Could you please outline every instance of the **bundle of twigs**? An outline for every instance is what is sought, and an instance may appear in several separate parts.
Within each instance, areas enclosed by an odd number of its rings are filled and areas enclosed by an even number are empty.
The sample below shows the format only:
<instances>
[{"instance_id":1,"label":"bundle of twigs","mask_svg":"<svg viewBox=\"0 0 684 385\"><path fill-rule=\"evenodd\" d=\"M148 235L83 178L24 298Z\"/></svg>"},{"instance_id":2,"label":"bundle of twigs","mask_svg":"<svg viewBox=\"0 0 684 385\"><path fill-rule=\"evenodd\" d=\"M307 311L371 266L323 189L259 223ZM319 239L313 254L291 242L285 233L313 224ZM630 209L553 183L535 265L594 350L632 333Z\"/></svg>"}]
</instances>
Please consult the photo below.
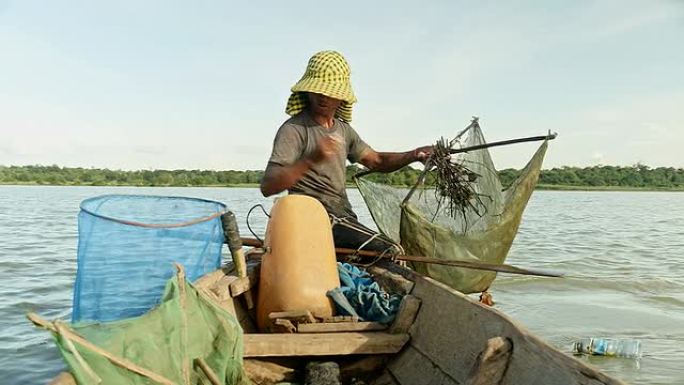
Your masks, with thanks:
<instances>
[{"instance_id":1,"label":"bundle of twigs","mask_svg":"<svg viewBox=\"0 0 684 385\"><path fill-rule=\"evenodd\" d=\"M473 184L478 175L470 170L461 163L458 162L456 157L452 158L451 154L456 141L448 141L441 137L433 147L433 152L429 160L431 171L435 179L435 195L440 206L446 202L446 209L449 215L454 218L459 215L466 219L466 212L470 209L480 216L485 214L479 212L478 207L484 207L477 192L475 190Z\"/></svg>"}]
</instances>

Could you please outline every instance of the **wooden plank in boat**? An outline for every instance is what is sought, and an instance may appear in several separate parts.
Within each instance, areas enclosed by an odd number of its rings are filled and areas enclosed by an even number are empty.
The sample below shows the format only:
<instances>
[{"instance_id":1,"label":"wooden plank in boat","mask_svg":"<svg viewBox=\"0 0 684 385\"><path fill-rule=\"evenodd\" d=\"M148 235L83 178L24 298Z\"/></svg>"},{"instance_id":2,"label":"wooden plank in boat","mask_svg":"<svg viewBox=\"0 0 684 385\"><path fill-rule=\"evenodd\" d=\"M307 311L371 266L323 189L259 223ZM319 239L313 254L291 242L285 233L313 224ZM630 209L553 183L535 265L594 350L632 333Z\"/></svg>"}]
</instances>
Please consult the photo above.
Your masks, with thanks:
<instances>
[{"instance_id":1,"label":"wooden plank in boat","mask_svg":"<svg viewBox=\"0 0 684 385\"><path fill-rule=\"evenodd\" d=\"M407 333L414 322L421 304L421 300L412 295L405 295L403 298L395 319L389 330L390 333Z\"/></svg>"},{"instance_id":2,"label":"wooden plank in boat","mask_svg":"<svg viewBox=\"0 0 684 385\"><path fill-rule=\"evenodd\" d=\"M397 353L409 339L408 334L392 334L381 332L344 332L340 333L282 334L244 334L244 357L291 356L347 355L352 354L374 354Z\"/></svg>"},{"instance_id":3,"label":"wooden plank in boat","mask_svg":"<svg viewBox=\"0 0 684 385\"><path fill-rule=\"evenodd\" d=\"M316 319L309 310L304 309L300 310L289 311L277 312L273 312L269 313L269 319L273 320L282 319L286 319L291 320L297 323L315 323Z\"/></svg>"},{"instance_id":4,"label":"wooden plank in boat","mask_svg":"<svg viewBox=\"0 0 684 385\"><path fill-rule=\"evenodd\" d=\"M239 278L230 284L230 292L233 297L236 297L248 291L252 288L258 283L259 275L260 264L249 264L247 267L247 276Z\"/></svg>"},{"instance_id":5,"label":"wooden plank in boat","mask_svg":"<svg viewBox=\"0 0 684 385\"><path fill-rule=\"evenodd\" d=\"M356 322L360 321L358 316L331 316L333 317L328 317L322 318L322 322L326 323L347 322Z\"/></svg>"},{"instance_id":6,"label":"wooden plank in boat","mask_svg":"<svg viewBox=\"0 0 684 385\"><path fill-rule=\"evenodd\" d=\"M314 333L337 332L350 332L373 331L377 331L387 329L386 325L376 322L334 322L332 323L321 323L299 324L297 328L297 333Z\"/></svg>"},{"instance_id":7,"label":"wooden plank in boat","mask_svg":"<svg viewBox=\"0 0 684 385\"><path fill-rule=\"evenodd\" d=\"M206 275L198 280L195 285L199 290L210 296L218 305L236 316L243 329L246 333L255 332L256 328L253 323L246 309L238 303L234 301L238 298L233 298L230 293L230 284L239 279L238 277L226 272L232 269L228 266Z\"/></svg>"},{"instance_id":8,"label":"wooden plank in boat","mask_svg":"<svg viewBox=\"0 0 684 385\"><path fill-rule=\"evenodd\" d=\"M276 319L271 328L271 331L278 333L293 333L297 332L297 328L290 320L286 319L285 319L280 318Z\"/></svg>"},{"instance_id":9,"label":"wooden plank in boat","mask_svg":"<svg viewBox=\"0 0 684 385\"><path fill-rule=\"evenodd\" d=\"M260 265L259 263L251 263L246 266L246 277L240 277L231 283L229 286L230 293L232 297L237 297L241 295L243 296L247 309L253 309L255 305L253 296L251 291L258 282Z\"/></svg>"},{"instance_id":10,"label":"wooden plank in boat","mask_svg":"<svg viewBox=\"0 0 684 385\"><path fill-rule=\"evenodd\" d=\"M252 280L248 276L246 277L238 278L230 284L230 292L232 297L236 297L250 290L254 284Z\"/></svg>"},{"instance_id":11,"label":"wooden plank in boat","mask_svg":"<svg viewBox=\"0 0 684 385\"><path fill-rule=\"evenodd\" d=\"M284 382L290 382L295 381L296 372L294 368L276 363L251 358L253 359L244 359L243 363L245 371L250 380L255 384L274 384Z\"/></svg>"},{"instance_id":12,"label":"wooden plank in boat","mask_svg":"<svg viewBox=\"0 0 684 385\"><path fill-rule=\"evenodd\" d=\"M371 274L381 287L391 293L402 295L410 294L415 284L401 275L378 266L375 265L368 267L367 271Z\"/></svg>"}]
</instances>

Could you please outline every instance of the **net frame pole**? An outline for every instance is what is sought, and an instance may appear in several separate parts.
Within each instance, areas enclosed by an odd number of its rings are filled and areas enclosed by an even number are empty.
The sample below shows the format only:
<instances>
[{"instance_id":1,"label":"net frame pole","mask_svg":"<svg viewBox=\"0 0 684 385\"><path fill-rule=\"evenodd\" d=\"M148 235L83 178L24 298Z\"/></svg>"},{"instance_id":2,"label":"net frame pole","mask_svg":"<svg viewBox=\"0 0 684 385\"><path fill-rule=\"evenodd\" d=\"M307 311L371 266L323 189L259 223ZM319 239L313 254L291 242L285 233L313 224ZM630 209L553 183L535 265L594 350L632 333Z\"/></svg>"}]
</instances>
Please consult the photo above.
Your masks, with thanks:
<instances>
[{"instance_id":1,"label":"net frame pole","mask_svg":"<svg viewBox=\"0 0 684 385\"><path fill-rule=\"evenodd\" d=\"M222 222L225 240L228 246L239 277L243 278L247 276L247 272L245 256L241 246L243 246L240 235L235 215L231 210L221 215L221 222Z\"/></svg>"},{"instance_id":2,"label":"net frame pole","mask_svg":"<svg viewBox=\"0 0 684 385\"><path fill-rule=\"evenodd\" d=\"M243 249L243 245L235 215L231 210L221 216L225 240L229 247L238 277L242 280L249 280L247 273L247 267L245 255ZM246 290L243 295L247 309L252 310L255 306L254 299L250 290Z\"/></svg>"},{"instance_id":3,"label":"net frame pole","mask_svg":"<svg viewBox=\"0 0 684 385\"><path fill-rule=\"evenodd\" d=\"M450 150L450 154L454 154L467 152L481 149L519 143L536 141L547 140L552 140L557 137L557 133L548 133L550 134L544 135L513 139L507 140L488 143L483 144L459 149L454 149Z\"/></svg>"}]
</instances>

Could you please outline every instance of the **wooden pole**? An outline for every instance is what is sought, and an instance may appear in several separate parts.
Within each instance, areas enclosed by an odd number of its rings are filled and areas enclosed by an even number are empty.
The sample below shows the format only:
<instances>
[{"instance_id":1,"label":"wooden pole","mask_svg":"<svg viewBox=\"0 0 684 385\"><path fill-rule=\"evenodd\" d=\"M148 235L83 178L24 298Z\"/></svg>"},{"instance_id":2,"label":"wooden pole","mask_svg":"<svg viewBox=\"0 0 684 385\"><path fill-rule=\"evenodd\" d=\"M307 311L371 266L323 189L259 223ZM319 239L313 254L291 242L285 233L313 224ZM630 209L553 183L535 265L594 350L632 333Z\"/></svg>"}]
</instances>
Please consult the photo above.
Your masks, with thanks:
<instances>
[{"instance_id":1,"label":"wooden pole","mask_svg":"<svg viewBox=\"0 0 684 385\"><path fill-rule=\"evenodd\" d=\"M536 141L547 140L552 140L557 137L557 133L550 133L546 135L527 137L507 140L487 143L473 146L450 150L450 154L454 154L467 152L487 148L519 143ZM361 171L354 175L354 178L359 178L375 172L377 171L374 170L369 169ZM423 174L429 170L428 164L426 164ZM470 128L473 125L466 127L466 130ZM425 175L421 175L420 179ZM409 199L405 199L406 202Z\"/></svg>"},{"instance_id":2,"label":"wooden pole","mask_svg":"<svg viewBox=\"0 0 684 385\"><path fill-rule=\"evenodd\" d=\"M220 381L218 377L214 372L206 363L203 358L197 358L196 357L195 362L197 365L202 371L206 376L211 383L213 385L221 385L224 383Z\"/></svg>"},{"instance_id":3,"label":"wooden pole","mask_svg":"<svg viewBox=\"0 0 684 385\"><path fill-rule=\"evenodd\" d=\"M487 148L519 143L536 141L547 140L552 140L557 137L557 133L548 133L550 134L539 136L527 137L494 142L487 143L458 149L453 149L449 151L452 154L467 152Z\"/></svg>"},{"instance_id":4,"label":"wooden pole","mask_svg":"<svg viewBox=\"0 0 684 385\"><path fill-rule=\"evenodd\" d=\"M229 247L238 277L243 280L248 280L246 261L244 253L242 249L243 245L242 238L240 238L239 230L235 216L231 211L229 211L221 216L225 239ZM254 306L254 301L251 292L247 289L243 294L248 309L252 309Z\"/></svg>"},{"instance_id":5,"label":"wooden pole","mask_svg":"<svg viewBox=\"0 0 684 385\"><path fill-rule=\"evenodd\" d=\"M506 264L494 264L475 261L455 260L449 260L421 256L397 255L395 256L387 256L386 258L391 259L442 265L472 269L490 271L494 271L504 273L526 275L552 277L563 277L565 274L559 273L521 268ZM363 257L379 257L382 253L376 251L360 250L344 248L335 248L336 254L347 255L355 255ZM244 245L261 248L262 244L259 240L250 238L241 238Z\"/></svg>"},{"instance_id":6,"label":"wooden pole","mask_svg":"<svg viewBox=\"0 0 684 385\"><path fill-rule=\"evenodd\" d=\"M246 263L244 253L242 249L243 244L239 234L239 230L235 216L230 210L221 216L225 240L229 247L236 270L240 278L248 276L247 275Z\"/></svg>"},{"instance_id":7,"label":"wooden pole","mask_svg":"<svg viewBox=\"0 0 684 385\"><path fill-rule=\"evenodd\" d=\"M397 260L434 264L472 269L478 270L493 271L504 273L525 275L529 275L551 277L562 277L564 274L543 271L526 269L506 264L494 264L476 261L456 260L452 260L433 258L422 256L397 255L393 257L389 256L386 258L393 258ZM374 251L358 251L354 249L336 248L336 253L346 255L357 255L365 257L378 257L382 253Z\"/></svg>"}]
</instances>

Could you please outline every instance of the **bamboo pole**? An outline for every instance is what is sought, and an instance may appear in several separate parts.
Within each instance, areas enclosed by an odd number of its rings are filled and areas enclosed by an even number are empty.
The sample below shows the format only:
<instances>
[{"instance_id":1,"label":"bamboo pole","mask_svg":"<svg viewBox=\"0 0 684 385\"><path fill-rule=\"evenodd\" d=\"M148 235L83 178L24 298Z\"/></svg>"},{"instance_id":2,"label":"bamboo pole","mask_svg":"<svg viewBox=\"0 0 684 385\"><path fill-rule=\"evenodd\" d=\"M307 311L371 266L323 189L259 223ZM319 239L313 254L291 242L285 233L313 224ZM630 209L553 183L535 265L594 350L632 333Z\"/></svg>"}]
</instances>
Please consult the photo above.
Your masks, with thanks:
<instances>
[{"instance_id":1,"label":"bamboo pole","mask_svg":"<svg viewBox=\"0 0 684 385\"><path fill-rule=\"evenodd\" d=\"M398 255L385 257L382 253L375 251L361 250L342 248L335 248L336 254L347 255L355 255L363 257L381 257L390 259L441 265L488 271L494 271L503 273L550 277L563 277L565 274L537 270L527 269L505 264L494 264L475 261L457 260L449 260L433 258L422 256ZM259 240L250 238L242 238L242 243L247 246L256 247L261 247L262 243Z\"/></svg>"},{"instance_id":2,"label":"bamboo pole","mask_svg":"<svg viewBox=\"0 0 684 385\"><path fill-rule=\"evenodd\" d=\"M221 216L225 240L228 245L239 277L242 278L247 276L246 263L244 253L242 249L243 244L240 237L237 222L234 213L229 211Z\"/></svg>"},{"instance_id":3,"label":"bamboo pole","mask_svg":"<svg viewBox=\"0 0 684 385\"><path fill-rule=\"evenodd\" d=\"M456 154L488 148L519 143L536 141L547 140L552 140L557 137L557 133L552 133L550 132L546 135L536 136L512 139L481 144L473 146L450 150L450 154ZM368 170L361 171L354 175L354 178L359 178L375 172L375 170L368 169ZM426 163L423 174L425 174L430 168ZM473 125L466 127L466 130L470 128ZM422 174L419 180L421 180L424 176Z\"/></svg>"},{"instance_id":4,"label":"bamboo pole","mask_svg":"<svg viewBox=\"0 0 684 385\"><path fill-rule=\"evenodd\" d=\"M527 137L493 142L457 149L450 150L450 154L454 154L472 151L487 148L519 143L536 141L547 140L552 140L556 138L557 134L555 133L550 133L546 135Z\"/></svg>"},{"instance_id":5,"label":"bamboo pole","mask_svg":"<svg viewBox=\"0 0 684 385\"><path fill-rule=\"evenodd\" d=\"M522 268L506 264L494 264L476 261L456 260L449 260L421 256L397 255L386 257L389 259L434 264L457 267L479 270L492 271L511 274L527 275L551 277L562 277L564 274ZM346 255L357 255L365 257L380 257L382 253L374 251L368 251L352 249L336 248L336 253Z\"/></svg>"},{"instance_id":6,"label":"bamboo pole","mask_svg":"<svg viewBox=\"0 0 684 385\"><path fill-rule=\"evenodd\" d=\"M202 371L206 376L211 383L213 385L221 385L223 384L219 379L217 375L214 372L202 358L197 358L196 357L195 362L197 365Z\"/></svg>"},{"instance_id":7,"label":"bamboo pole","mask_svg":"<svg viewBox=\"0 0 684 385\"><path fill-rule=\"evenodd\" d=\"M245 255L242 249L243 245L242 238L240 238L239 230L235 216L230 210L221 216L221 217L226 243L228 244L239 279L247 279L247 269ZM242 294L248 309L254 309L254 300L251 291L247 290Z\"/></svg>"},{"instance_id":8,"label":"bamboo pole","mask_svg":"<svg viewBox=\"0 0 684 385\"><path fill-rule=\"evenodd\" d=\"M181 339L182 343L181 354L181 360L183 380L185 385L190 385L190 361L188 355L188 331L187 308L187 303L185 271L183 265L175 262L175 266L177 270L177 274L176 274L179 287L179 300L180 310L181 332Z\"/></svg>"}]
</instances>

